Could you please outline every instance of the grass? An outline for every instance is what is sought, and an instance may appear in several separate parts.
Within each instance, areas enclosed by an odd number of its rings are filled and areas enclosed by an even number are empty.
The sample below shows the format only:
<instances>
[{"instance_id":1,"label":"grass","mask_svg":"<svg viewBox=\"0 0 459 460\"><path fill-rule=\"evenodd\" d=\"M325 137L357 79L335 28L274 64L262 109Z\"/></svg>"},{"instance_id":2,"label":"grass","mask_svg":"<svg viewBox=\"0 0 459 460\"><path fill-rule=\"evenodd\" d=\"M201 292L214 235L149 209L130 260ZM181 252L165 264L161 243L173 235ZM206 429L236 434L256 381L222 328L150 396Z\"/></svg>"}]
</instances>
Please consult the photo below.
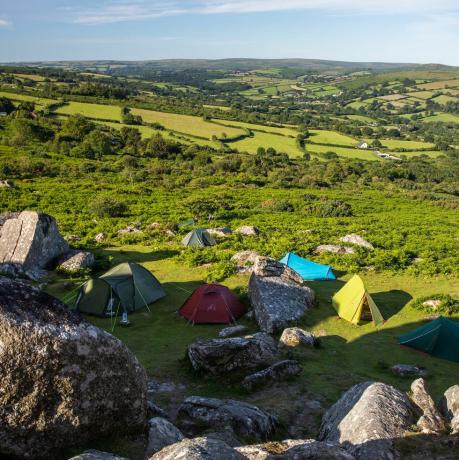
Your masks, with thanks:
<instances>
[{"instance_id":1,"label":"grass","mask_svg":"<svg viewBox=\"0 0 459 460\"><path fill-rule=\"evenodd\" d=\"M168 129L182 133L198 136L203 138L210 139L214 136L221 138L224 132L229 137L244 135L244 131L238 128L224 127L205 121L200 117L180 114L160 112L142 109L137 109L135 108L130 111L136 115L140 115L145 122L150 123L159 123Z\"/></svg>"},{"instance_id":2,"label":"grass","mask_svg":"<svg viewBox=\"0 0 459 460\"><path fill-rule=\"evenodd\" d=\"M443 89L447 87L453 87L451 88L459 87L459 79L448 79L450 80L437 81L423 84L417 85L417 87L422 89L429 90Z\"/></svg>"},{"instance_id":3,"label":"grass","mask_svg":"<svg viewBox=\"0 0 459 460\"><path fill-rule=\"evenodd\" d=\"M5 97L10 99L10 100L22 102L24 101L29 102L33 102L37 104L37 105L44 106L56 102L55 100L47 98L41 98L25 94L21 94L8 92L4 91L0 91L0 97Z\"/></svg>"},{"instance_id":4,"label":"grass","mask_svg":"<svg viewBox=\"0 0 459 460\"><path fill-rule=\"evenodd\" d=\"M298 135L298 131L293 128L273 126L269 126L258 124L228 120L213 119L215 122L234 127L248 129L254 131L259 131L264 132L275 133L280 134L284 136L291 136L295 137Z\"/></svg>"},{"instance_id":5,"label":"grass","mask_svg":"<svg viewBox=\"0 0 459 460\"><path fill-rule=\"evenodd\" d=\"M354 120L370 124L376 122L376 120L370 117L363 115L347 115L344 117L346 117L351 120Z\"/></svg>"},{"instance_id":6,"label":"grass","mask_svg":"<svg viewBox=\"0 0 459 460\"><path fill-rule=\"evenodd\" d=\"M87 103L75 102L71 101L66 105L57 109L56 113L63 115L71 115L80 114L89 118L118 121L121 121L121 108L117 106Z\"/></svg>"},{"instance_id":7,"label":"grass","mask_svg":"<svg viewBox=\"0 0 459 460\"><path fill-rule=\"evenodd\" d=\"M309 130L311 135L308 140L315 143L330 144L342 145L347 146L355 146L358 142L357 140L349 136L339 133L335 131L323 130Z\"/></svg>"},{"instance_id":8,"label":"grass","mask_svg":"<svg viewBox=\"0 0 459 460\"><path fill-rule=\"evenodd\" d=\"M459 116L453 114L445 113L437 113L437 114L423 118L422 122L436 122L455 123L459 123Z\"/></svg>"},{"instance_id":9,"label":"grass","mask_svg":"<svg viewBox=\"0 0 459 460\"><path fill-rule=\"evenodd\" d=\"M403 140L393 139L380 139L381 144L385 147L392 150L397 149L408 149L412 150L427 149L432 149L434 146L434 144L420 141Z\"/></svg>"},{"instance_id":10,"label":"grass","mask_svg":"<svg viewBox=\"0 0 459 460\"><path fill-rule=\"evenodd\" d=\"M267 148L272 147L277 151L286 153L292 157L298 157L303 155L303 153L298 147L294 138L282 136L270 133L254 132L253 137L248 137L228 145L237 149L241 152L256 153L258 148L261 147Z\"/></svg>"},{"instance_id":11,"label":"grass","mask_svg":"<svg viewBox=\"0 0 459 460\"><path fill-rule=\"evenodd\" d=\"M355 148L340 147L321 145L310 144L306 144L306 150L311 153L321 153L332 152L336 153L340 157L349 158L353 158L367 160L378 160L378 158L372 151L368 150L363 150Z\"/></svg>"}]
</instances>

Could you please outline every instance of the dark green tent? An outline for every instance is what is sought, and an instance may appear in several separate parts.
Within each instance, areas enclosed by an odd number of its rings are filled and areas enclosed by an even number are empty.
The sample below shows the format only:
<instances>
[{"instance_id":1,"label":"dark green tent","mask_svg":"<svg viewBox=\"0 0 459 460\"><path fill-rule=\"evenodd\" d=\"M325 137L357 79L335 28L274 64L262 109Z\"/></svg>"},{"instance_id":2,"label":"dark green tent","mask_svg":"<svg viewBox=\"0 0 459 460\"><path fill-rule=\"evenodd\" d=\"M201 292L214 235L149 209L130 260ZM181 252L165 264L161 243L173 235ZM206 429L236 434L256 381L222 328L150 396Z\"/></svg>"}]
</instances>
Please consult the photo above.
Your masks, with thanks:
<instances>
[{"instance_id":1,"label":"dark green tent","mask_svg":"<svg viewBox=\"0 0 459 460\"><path fill-rule=\"evenodd\" d=\"M186 235L182 241L182 245L189 247L199 247L212 246L216 244L216 243L212 236L204 229L199 228L193 230Z\"/></svg>"},{"instance_id":2,"label":"dark green tent","mask_svg":"<svg viewBox=\"0 0 459 460\"><path fill-rule=\"evenodd\" d=\"M130 262L119 264L98 278L89 280L81 288L75 303L75 309L81 312L101 316L111 316L125 312L132 312L147 306L166 295L164 290L158 280L145 268L135 263Z\"/></svg>"},{"instance_id":3,"label":"dark green tent","mask_svg":"<svg viewBox=\"0 0 459 460\"><path fill-rule=\"evenodd\" d=\"M403 335L399 337L400 344L408 346L437 357L455 362L459 362L459 324L443 317L439 318L409 333Z\"/></svg>"}]
</instances>

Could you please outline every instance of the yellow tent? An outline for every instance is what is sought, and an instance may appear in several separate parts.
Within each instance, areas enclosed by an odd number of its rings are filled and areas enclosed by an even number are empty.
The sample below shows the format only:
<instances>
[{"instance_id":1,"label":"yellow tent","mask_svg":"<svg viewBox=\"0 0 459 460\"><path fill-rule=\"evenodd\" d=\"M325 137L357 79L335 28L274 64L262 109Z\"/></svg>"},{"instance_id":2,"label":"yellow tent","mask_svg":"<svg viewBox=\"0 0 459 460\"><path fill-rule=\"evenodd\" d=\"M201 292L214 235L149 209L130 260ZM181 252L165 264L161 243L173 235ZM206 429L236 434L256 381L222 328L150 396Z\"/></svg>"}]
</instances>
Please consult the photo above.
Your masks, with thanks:
<instances>
[{"instance_id":1,"label":"yellow tent","mask_svg":"<svg viewBox=\"0 0 459 460\"><path fill-rule=\"evenodd\" d=\"M342 318L352 323L357 324L361 321L372 321L377 325L383 324L384 319L375 303L366 289L362 280L358 275L354 275L332 298L332 303L338 314Z\"/></svg>"}]
</instances>

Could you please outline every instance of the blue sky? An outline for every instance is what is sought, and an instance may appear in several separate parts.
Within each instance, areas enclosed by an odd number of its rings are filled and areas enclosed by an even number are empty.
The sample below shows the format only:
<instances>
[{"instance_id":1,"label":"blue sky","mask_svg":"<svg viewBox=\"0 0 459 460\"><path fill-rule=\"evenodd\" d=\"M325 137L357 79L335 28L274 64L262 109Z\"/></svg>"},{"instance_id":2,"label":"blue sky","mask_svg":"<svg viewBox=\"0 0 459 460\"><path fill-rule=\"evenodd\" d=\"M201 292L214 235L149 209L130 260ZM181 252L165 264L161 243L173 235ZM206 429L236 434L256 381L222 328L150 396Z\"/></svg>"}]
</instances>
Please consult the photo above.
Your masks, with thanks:
<instances>
[{"instance_id":1,"label":"blue sky","mask_svg":"<svg viewBox=\"0 0 459 460\"><path fill-rule=\"evenodd\" d=\"M356 61L376 61L438 63L459 65L459 0L0 0L0 62L44 60L112 59L215 58L240 57L268 58L311 58Z\"/></svg>"}]
</instances>

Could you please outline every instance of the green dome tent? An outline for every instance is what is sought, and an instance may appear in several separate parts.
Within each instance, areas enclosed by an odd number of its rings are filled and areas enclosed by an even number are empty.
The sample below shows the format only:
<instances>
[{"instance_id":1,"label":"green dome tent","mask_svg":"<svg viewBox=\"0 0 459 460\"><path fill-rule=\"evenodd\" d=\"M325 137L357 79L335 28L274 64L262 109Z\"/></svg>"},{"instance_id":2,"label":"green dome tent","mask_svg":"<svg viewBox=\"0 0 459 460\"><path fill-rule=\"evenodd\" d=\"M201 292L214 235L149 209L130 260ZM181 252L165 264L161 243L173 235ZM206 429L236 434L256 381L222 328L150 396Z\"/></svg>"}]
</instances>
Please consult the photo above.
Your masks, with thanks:
<instances>
[{"instance_id":1,"label":"green dome tent","mask_svg":"<svg viewBox=\"0 0 459 460\"><path fill-rule=\"evenodd\" d=\"M399 337L399 344L404 345L432 355L439 358L459 363L459 323L450 320L440 316L440 317L410 332Z\"/></svg>"},{"instance_id":2,"label":"green dome tent","mask_svg":"<svg viewBox=\"0 0 459 460\"><path fill-rule=\"evenodd\" d=\"M340 317L352 323L357 324L361 321L372 320L375 325L383 324L384 320L378 308L366 288L362 280L358 275L354 275L332 298L332 304Z\"/></svg>"},{"instance_id":3,"label":"green dome tent","mask_svg":"<svg viewBox=\"0 0 459 460\"><path fill-rule=\"evenodd\" d=\"M182 241L182 245L189 247L199 247L214 246L216 243L213 237L204 229L195 229L191 231L186 235Z\"/></svg>"},{"instance_id":4,"label":"green dome tent","mask_svg":"<svg viewBox=\"0 0 459 460\"><path fill-rule=\"evenodd\" d=\"M165 297L165 292L158 280L145 268L135 263L130 262L119 264L98 278L92 279L85 283L80 289L74 308L79 311L85 313L100 316L112 316L119 312L132 312L147 306L159 299Z\"/></svg>"}]
</instances>

